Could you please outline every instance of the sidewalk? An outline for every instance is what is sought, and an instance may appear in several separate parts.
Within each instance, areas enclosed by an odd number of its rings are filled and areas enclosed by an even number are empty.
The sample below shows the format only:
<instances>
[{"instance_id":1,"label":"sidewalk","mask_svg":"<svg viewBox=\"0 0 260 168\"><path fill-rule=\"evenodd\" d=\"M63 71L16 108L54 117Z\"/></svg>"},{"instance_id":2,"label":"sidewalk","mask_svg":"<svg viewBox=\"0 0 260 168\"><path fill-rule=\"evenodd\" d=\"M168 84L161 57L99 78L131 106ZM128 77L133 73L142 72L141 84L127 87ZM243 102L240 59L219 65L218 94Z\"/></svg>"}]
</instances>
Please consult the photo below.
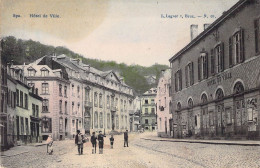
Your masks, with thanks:
<instances>
[{"instance_id":1,"label":"sidewalk","mask_svg":"<svg viewBox=\"0 0 260 168\"><path fill-rule=\"evenodd\" d=\"M260 141L244 140L209 140L191 139L185 139L167 138L162 138L157 136L157 134L151 134L147 133L149 134L145 134L140 138L144 140L157 141L175 142L192 143L199 143L206 144L223 145L232 145L249 146L260 146Z\"/></svg>"},{"instance_id":2,"label":"sidewalk","mask_svg":"<svg viewBox=\"0 0 260 168\"><path fill-rule=\"evenodd\" d=\"M17 147L13 147L6 151L2 151L1 154L1 158L9 157L18 155L26 153L30 152L29 151L28 146L15 146Z\"/></svg>"}]
</instances>

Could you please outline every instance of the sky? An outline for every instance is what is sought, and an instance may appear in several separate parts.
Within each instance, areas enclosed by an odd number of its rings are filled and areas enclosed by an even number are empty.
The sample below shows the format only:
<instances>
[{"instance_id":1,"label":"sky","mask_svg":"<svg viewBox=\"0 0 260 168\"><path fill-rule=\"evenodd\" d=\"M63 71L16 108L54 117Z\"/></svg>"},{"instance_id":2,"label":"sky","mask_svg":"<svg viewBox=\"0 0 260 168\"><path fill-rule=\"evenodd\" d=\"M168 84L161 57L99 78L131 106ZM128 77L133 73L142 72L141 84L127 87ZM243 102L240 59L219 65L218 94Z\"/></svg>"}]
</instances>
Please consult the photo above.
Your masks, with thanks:
<instances>
[{"instance_id":1,"label":"sky","mask_svg":"<svg viewBox=\"0 0 260 168\"><path fill-rule=\"evenodd\" d=\"M31 39L48 45L59 46L64 46L85 57L104 60L112 60L119 63L134 64L145 66L149 66L156 63L169 65L169 59L176 53L191 41L190 34L190 25L195 24L199 26L199 32L203 32L203 24L210 24L225 12L239 0L153 0L106 0L8 0L0 0L1 6L1 13L0 17L1 21L0 29L1 37L9 36L11 35L23 39Z\"/></svg>"}]
</instances>

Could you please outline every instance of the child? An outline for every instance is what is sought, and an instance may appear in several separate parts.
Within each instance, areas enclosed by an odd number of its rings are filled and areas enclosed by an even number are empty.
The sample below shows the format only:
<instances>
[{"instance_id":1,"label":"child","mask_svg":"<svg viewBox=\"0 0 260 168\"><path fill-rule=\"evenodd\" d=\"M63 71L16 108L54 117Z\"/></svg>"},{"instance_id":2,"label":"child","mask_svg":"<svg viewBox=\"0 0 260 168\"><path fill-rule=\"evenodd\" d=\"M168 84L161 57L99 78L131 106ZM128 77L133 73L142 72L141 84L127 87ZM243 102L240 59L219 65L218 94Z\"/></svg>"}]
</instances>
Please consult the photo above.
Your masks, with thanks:
<instances>
[{"instance_id":1,"label":"child","mask_svg":"<svg viewBox=\"0 0 260 168\"><path fill-rule=\"evenodd\" d=\"M52 155L53 151L53 140L51 135L50 134L46 142L47 144L47 153L50 155Z\"/></svg>"},{"instance_id":2,"label":"child","mask_svg":"<svg viewBox=\"0 0 260 168\"><path fill-rule=\"evenodd\" d=\"M110 140L111 149L113 149L113 145L114 139L112 134Z\"/></svg>"}]
</instances>

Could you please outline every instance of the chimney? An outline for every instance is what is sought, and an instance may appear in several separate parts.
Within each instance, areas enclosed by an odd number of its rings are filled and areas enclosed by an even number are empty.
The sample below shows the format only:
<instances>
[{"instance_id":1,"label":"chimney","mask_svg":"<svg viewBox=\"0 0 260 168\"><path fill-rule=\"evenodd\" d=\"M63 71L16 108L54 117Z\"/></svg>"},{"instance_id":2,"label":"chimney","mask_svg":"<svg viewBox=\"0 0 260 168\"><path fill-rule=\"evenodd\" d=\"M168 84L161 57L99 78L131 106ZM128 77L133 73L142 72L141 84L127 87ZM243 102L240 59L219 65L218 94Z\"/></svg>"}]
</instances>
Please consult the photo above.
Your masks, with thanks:
<instances>
[{"instance_id":1,"label":"chimney","mask_svg":"<svg viewBox=\"0 0 260 168\"><path fill-rule=\"evenodd\" d=\"M197 37L198 33L198 25L193 24L190 26L191 36L191 41L195 38Z\"/></svg>"},{"instance_id":2,"label":"chimney","mask_svg":"<svg viewBox=\"0 0 260 168\"><path fill-rule=\"evenodd\" d=\"M210 24L204 24L203 27L204 25L204 30L208 28Z\"/></svg>"}]
</instances>

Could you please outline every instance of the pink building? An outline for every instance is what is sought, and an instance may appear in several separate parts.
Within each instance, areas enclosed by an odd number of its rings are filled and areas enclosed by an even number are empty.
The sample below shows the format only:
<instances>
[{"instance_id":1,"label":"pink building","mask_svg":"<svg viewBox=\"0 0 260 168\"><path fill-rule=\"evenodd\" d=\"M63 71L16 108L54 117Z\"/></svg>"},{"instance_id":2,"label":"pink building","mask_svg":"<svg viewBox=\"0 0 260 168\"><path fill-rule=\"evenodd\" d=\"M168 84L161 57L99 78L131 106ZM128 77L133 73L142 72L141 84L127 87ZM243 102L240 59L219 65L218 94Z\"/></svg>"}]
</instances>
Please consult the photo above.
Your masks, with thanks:
<instances>
[{"instance_id":1,"label":"pink building","mask_svg":"<svg viewBox=\"0 0 260 168\"><path fill-rule=\"evenodd\" d=\"M170 69L166 69L161 72L160 78L158 82L156 99L157 109L157 124L158 128L157 130L158 136L172 136L173 134L172 123L171 104L170 90L171 78L171 71Z\"/></svg>"},{"instance_id":2,"label":"pink building","mask_svg":"<svg viewBox=\"0 0 260 168\"><path fill-rule=\"evenodd\" d=\"M71 132L70 133L69 116L69 101L70 89L69 91L70 85L70 81L68 80L68 76L66 72L62 67L57 64L53 64L53 62L45 57L42 58L33 63L28 65L20 65L24 71L24 75L27 76L27 81L29 86L34 88L38 90L39 96L43 97L41 118L42 120L42 136L43 140L47 139L48 135L52 134L54 140L61 140L65 138L70 136Z\"/></svg>"}]
</instances>

